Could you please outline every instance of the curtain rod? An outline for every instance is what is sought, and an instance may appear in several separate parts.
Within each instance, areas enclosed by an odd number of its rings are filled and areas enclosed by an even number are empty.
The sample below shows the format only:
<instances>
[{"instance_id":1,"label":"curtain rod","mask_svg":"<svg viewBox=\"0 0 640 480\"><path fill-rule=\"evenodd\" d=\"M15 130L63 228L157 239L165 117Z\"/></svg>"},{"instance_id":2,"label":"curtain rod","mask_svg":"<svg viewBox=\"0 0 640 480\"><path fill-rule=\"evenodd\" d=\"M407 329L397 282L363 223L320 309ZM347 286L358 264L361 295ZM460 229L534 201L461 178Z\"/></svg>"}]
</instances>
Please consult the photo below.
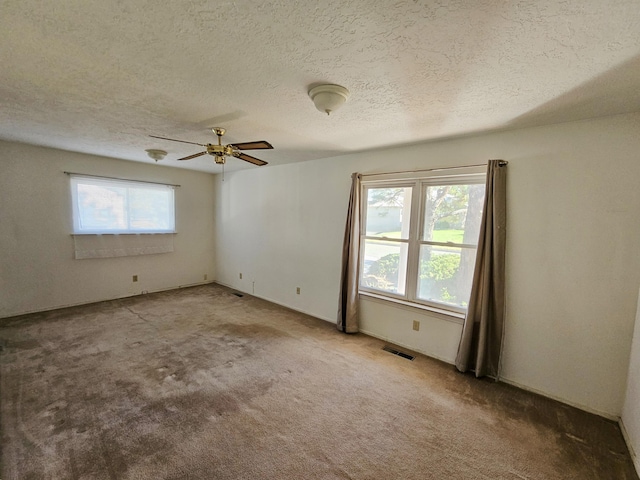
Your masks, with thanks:
<instances>
[{"instance_id":1,"label":"curtain rod","mask_svg":"<svg viewBox=\"0 0 640 480\"><path fill-rule=\"evenodd\" d=\"M154 184L167 186L178 187L182 185L157 182L129 179L117 177L113 177L81 173L64 171L63 173L69 175L75 175L87 177L98 178L102 178L106 179L127 181L132 182L139 183Z\"/></svg>"},{"instance_id":2,"label":"curtain rod","mask_svg":"<svg viewBox=\"0 0 640 480\"><path fill-rule=\"evenodd\" d=\"M362 174L363 177L395 174L408 173L416 173L437 171L457 169L466 168L476 167L487 166L486 162L485 164L466 165L462 166L444 167L428 169L412 170L386 172L367 174ZM498 166L504 166L508 165L508 161L500 160Z\"/></svg>"}]
</instances>

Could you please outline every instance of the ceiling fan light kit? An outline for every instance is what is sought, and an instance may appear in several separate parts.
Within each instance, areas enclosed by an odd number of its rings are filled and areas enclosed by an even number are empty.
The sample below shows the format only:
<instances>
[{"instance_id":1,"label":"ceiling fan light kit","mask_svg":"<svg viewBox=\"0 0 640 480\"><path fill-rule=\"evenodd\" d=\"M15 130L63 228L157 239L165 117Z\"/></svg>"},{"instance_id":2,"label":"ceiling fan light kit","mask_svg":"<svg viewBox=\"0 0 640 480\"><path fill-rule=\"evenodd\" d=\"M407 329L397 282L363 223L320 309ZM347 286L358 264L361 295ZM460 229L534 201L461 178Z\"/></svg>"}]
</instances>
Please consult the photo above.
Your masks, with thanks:
<instances>
[{"instance_id":1,"label":"ceiling fan light kit","mask_svg":"<svg viewBox=\"0 0 640 480\"><path fill-rule=\"evenodd\" d=\"M167 151L156 149L147 149L146 152L149 157L157 162L164 159L167 154Z\"/></svg>"},{"instance_id":2,"label":"ceiling fan light kit","mask_svg":"<svg viewBox=\"0 0 640 480\"><path fill-rule=\"evenodd\" d=\"M346 88L339 85L331 84L326 84L317 86L309 90L308 94L318 110L328 115L342 106L347 100L350 94Z\"/></svg>"}]
</instances>

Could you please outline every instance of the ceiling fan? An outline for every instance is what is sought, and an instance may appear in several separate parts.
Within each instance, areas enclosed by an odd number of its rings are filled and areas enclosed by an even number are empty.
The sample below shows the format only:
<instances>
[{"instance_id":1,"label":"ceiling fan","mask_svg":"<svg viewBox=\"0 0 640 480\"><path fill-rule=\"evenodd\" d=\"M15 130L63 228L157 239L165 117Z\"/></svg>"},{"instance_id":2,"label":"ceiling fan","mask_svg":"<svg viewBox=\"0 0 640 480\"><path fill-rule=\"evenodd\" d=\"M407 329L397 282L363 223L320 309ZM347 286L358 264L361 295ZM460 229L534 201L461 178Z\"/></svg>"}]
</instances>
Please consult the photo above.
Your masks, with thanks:
<instances>
[{"instance_id":1,"label":"ceiling fan","mask_svg":"<svg viewBox=\"0 0 640 480\"><path fill-rule=\"evenodd\" d=\"M202 144L152 135L150 137L177 142L198 145L206 148L206 150L177 160L189 160L207 154L214 156L215 163L224 165L226 161L226 156L232 156L251 163L258 166L262 166L267 164L267 162L241 152L244 150L269 149L273 149L273 147L268 141L259 141L239 143L224 145L221 142L221 138L226 132L225 128L215 127L211 129L218 137L218 144Z\"/></svg>"}]
</instances>

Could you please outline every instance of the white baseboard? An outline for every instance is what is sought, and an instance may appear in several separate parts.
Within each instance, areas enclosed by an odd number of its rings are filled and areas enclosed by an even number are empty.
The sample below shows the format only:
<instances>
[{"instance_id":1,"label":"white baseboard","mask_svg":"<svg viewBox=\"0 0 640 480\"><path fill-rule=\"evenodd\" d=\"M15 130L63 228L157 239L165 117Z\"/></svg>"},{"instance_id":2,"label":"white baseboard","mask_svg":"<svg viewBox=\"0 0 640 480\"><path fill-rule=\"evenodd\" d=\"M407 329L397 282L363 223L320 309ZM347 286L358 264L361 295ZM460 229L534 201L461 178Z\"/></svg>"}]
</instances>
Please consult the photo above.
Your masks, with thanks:
<instances>
[{"instance_id":1,"label":"white baseboard","mask_svg":"<svg viewBox=\"0 0 640 480\"><path fill-rule=\"evenodd\" d=\"M579 409L608 419L617 422L620 420L619 416L588 407L575 402L540 391L504 377L500 377L499 381L542 396ZM376 338L413 351L452 365L456 364L454 359L441 357L430 352L427 352L391 339L387 338L366 330L361 329L360 333ZM245 292L232 285L217 281L216 283L227 287L288 308L335 324L336 319L323 318L312 312L309 312L263 296L253 294L249 292Z\"/></svg>"},{"instance_id":2,"label":"white baseboard","mask_svg":"<svg viewBox=\"0 0 640 480\"><path fill-rule=\"evenodd\" d=\"M600 411L584 405L538 390L501 376L499 381L516 387L529 392L537 394L542 396L579 409L602 417L616 422L620 419L618 415L612 414L608 412Z\"/></svg>"},{"instance_id":3,"label":"white baseboard","mask_svg":"<svg viewBox=\"0 0 640 480\"><path fill-rule=\"evenodd\" d=\"M637 455L634 446L622 420L623 419L619 419L618 422L619 425L626 444L630 453L633 462L637 473L640 477L640 459Z\"/></svg>"},{"instance_id":4,"label":"white baseboard","mask_svg":"<svg viewBox=\"0 0 640 480\"><path fill-rule=\"evenodd\" d=\"M331 319L324 317L312 312L307 311L291 305L275 300L271 298L244 291L240 289L233 285L228 284L218 281L213 282L243 293L278 305L313 317L322 320L335 324L337 319Z\"/></svg>"},{"instance_id":5,"label":"white baseboard","mask_svg":"<svg viewBox=\"0 0 640 480\"><path fill-rule=\"evenodd\" d=\"M39 313L51 311L78 306L86 305L108 301L129 298L148 294L174 290L190 287L215 283L214 281L205 281L189 284L187 284L152 290L131 294L129 293L112 297L93 300L67 304L62 304L33 310L29 310L0 317L0 322L4 319L16 317L35 313Z\"/></svg>"}]
</instances>

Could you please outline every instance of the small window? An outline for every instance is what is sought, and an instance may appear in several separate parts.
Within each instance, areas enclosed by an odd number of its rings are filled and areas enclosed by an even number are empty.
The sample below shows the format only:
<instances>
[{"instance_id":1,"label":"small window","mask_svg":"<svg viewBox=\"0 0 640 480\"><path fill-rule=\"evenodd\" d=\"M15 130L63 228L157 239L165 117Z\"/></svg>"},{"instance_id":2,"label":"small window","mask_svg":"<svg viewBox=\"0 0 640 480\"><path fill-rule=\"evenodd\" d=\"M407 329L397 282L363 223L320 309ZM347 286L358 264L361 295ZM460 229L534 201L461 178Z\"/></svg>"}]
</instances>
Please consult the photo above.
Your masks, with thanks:
<instances>
[{"instance_id":1,"label":"small window","mask_svg":"<svg viewBox=\"0 0 640 480\"><path fill-rule=\"evenodd\" d=\"M361 235L361 262L360 291L459 313L466 311L474 268L484 197L484 175L475 174L411 179L387 178L381 181L363 181L362 211L365 225Z\"/></svg>"},{"instance_id":2,"label":"small window","mask_svg":"<svg viewBox=\"0 0 640 480\"><path fill-rule=\"evenodd\" d=\"M71 181L73 212L73 234L110 234L175 233L174 187L168 185L156 184L94 177L72 176Z\"/></svg>"}]
</instances>

